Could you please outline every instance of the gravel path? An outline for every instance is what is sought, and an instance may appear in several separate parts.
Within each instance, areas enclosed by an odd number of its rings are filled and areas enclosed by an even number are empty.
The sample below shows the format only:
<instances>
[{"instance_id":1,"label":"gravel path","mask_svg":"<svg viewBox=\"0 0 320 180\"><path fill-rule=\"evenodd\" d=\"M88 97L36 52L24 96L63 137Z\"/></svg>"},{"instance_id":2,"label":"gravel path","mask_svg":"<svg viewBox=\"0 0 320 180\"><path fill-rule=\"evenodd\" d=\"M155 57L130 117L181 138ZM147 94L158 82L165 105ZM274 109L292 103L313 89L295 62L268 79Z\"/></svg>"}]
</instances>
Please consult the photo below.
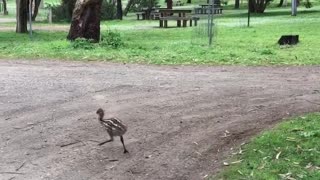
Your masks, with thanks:
<instances>
[{"instance_id":1,"label":"gravel path","mask_svg":"<svg viewBox=\"0 0 320 180\"><path fill-rule=\"evenodd\" d=\"M132 179L146 180L153 179L200 179L206 175L218 172L223 162L231 152L230 147L235 149L254 135L287 117L320 110L320 67L200 67L128 65L95 62L91 63L54 61L14 61L0 60L0 179L58 179L72 180L105 179L127 180ZM99 107L105 108L107 117L115 116L123 120L129 127L124 139L130 154L123 154L121 142L118 138L113 142L100 146L96 144L109 138L106 132L99 124L95 112Z\"/></svg>"}]
</instances>

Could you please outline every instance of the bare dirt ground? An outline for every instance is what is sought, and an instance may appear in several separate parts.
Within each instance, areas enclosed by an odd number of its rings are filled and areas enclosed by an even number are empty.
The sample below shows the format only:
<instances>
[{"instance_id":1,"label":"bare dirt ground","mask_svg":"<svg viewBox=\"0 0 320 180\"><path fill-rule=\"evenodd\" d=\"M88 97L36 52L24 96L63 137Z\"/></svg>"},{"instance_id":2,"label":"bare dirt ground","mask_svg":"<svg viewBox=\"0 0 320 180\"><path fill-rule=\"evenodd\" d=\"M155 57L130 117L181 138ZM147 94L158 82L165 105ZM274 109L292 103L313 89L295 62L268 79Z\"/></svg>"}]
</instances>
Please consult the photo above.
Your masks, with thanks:
<instances>
[{"instance_id":1,"label":"bare dirt ground","mask_svg":"<svg viewBox=\"0 0 320 180\"><path fill-rule=\"evenodd\" d=\"M0 179L47 179L86 180L115 179L120 180L137 179L141 180L158 179L201 179L208 174L215 174L222 166L223 162L230 154L230 148L236 148L254 135L287 117L320 110L320 67L179 67L113 64L109 63L91 63L47 61L12 61L0 60ZM124 138L130 154L123 154L122 144L117 136L116 141L100 146L96 144L109 138L105 130L100 126L95 111L100 107L105 108L107 117L116 116L124 121L128 125L129 129ZM227 137L223 137L226 130L230 132Z\"/></svg>"}]
</instances>

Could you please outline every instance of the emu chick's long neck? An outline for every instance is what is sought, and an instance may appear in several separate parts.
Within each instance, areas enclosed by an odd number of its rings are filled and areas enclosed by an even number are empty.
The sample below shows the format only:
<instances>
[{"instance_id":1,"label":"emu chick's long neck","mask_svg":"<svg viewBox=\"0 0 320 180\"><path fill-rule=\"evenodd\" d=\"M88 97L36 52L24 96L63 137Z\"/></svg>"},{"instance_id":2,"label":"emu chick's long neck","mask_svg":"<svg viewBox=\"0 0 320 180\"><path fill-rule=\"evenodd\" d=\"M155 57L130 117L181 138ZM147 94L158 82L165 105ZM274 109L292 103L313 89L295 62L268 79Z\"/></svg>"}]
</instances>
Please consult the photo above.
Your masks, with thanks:
<instances>
[{"instance_id":1,"label":"emu chick's long neck","mask_svg":"<svg viewBox=\"0 0 320 180\"><path fill-rule=\"evenodd\" d=\"M99 114L99 118L97 118L101 121L103 121L104 114L102 113L103 114Z\"/></svg>"}]
</instances>

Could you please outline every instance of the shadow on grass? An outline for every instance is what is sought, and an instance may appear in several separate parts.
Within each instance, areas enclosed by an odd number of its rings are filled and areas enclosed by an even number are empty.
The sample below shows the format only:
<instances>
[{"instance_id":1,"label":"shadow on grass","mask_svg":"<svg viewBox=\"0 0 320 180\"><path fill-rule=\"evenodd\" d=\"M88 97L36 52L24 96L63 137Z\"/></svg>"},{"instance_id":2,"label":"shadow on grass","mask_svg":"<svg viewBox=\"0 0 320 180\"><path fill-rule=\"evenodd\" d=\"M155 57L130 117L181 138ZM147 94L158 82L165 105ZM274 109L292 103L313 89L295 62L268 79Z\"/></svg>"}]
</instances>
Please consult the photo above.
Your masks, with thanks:
<instances>
[{"instance_id":1,"label":"shadow on grass","mask_svg":"<svg viewBox=\"0 0 320 180\"><path fill-rule=\"evenodd\" d=\"M32 39L31 37L30 39L29 33L17 34L19 33L11 32L0 32L0 38L2 43L17 43L36 42L48 42L60 40L65 40L67 36L67 33L65 32L57 32L51 33L45 32L33 31Z\"/></svg>"},{"instance_id":2,"label":"shadow on grass","mask_svg":"<svg viewBox=\"0 0 320 180\"><path fill-rule=\"evenodd\" d=\"M261 13L251 13L251 17L268 17L285 16L291 16L291 10L289 9L285 10L278 11L269 11L259 14ZM229 14L225 14L222 16L217 16L217 18L236 18L247 17L248 15L248 13L247 12L235 13L236 12ZM320 13L320 10L301 10L303 11L298 11L298 12L297 16L302 15L306 15Z\"/></svg>"}]
</instances>

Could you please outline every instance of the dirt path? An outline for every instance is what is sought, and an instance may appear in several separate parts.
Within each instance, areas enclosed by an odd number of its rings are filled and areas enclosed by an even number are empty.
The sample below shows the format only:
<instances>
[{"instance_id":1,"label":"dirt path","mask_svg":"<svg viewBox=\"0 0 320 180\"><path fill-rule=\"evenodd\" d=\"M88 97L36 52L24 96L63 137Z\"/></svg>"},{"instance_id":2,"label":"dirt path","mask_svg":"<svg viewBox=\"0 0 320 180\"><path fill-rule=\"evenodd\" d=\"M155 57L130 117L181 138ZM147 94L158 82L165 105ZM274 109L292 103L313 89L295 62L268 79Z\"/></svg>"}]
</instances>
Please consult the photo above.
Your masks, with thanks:
<instances>
[{"instance_id":1,"label":"dirt path","mask_svg":"<svg viewBox=\"0 0 320 180\"><path fill-rule=\"evenodd\" d=\"M113 179L120 180L137 179L141 180L158 179L199 179L208 174L216 173L233 147L237 146L262 130L268 128L285 117L320 110L320 106L311 102L320 102L320 67L177 67L109 64L99 63L22 61L9 61L1 60L0 68L0 179L45 179L88 180ZM130 154L123 155L120 139L99 147L97 143L107 139L107 132L99 125L95 111L100 107L105 108L107 116L117 116L128 125L129 130L125 136L125 141ZM222 137L227 129L230 133L228 137Z\"/></svg>"}]
</instances>

